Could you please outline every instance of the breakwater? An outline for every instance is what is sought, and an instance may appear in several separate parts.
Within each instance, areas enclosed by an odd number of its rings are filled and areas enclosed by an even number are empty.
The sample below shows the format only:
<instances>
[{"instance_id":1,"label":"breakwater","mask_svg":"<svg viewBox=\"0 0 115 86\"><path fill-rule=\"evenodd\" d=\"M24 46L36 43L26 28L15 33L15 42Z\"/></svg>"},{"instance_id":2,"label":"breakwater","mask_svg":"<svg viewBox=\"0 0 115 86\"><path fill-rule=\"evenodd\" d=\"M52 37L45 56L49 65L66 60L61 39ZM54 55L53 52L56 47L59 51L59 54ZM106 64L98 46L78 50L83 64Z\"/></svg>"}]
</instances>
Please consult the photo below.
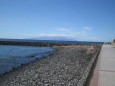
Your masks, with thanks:
<instances>
[{"instance_id":1,"label":"breakwater","mask_svg":"<svg viewBox=\"0 0 115 86\"><path fill-rule=\"evenodd\" d=\"M72 45L83 45L86 44L84 45L89 44L103 44L103 42L90 42L86 41L88 42L84 41L61 41L57 40L59 41L53 40L35 40L21 39L0 39L0 45L12 45L25 46L39 46L40 47L45 46L49 47L56 46L60 46L65 45L63 46Z\"/></svg>"},{"instance_id":2,"label":"breakwater","mask_svg":"<svg viewBox=\"0 0 115 86\"><path fill-rule=\"evenodd\" d=\"M71 44L69 43L57 43L43 42L28 42L14 41L0 41L0 45L13 45L26 46L49 46L47 47L55 46L59 46L64 45L65 46Z\"/></svg>"}]
</instances>

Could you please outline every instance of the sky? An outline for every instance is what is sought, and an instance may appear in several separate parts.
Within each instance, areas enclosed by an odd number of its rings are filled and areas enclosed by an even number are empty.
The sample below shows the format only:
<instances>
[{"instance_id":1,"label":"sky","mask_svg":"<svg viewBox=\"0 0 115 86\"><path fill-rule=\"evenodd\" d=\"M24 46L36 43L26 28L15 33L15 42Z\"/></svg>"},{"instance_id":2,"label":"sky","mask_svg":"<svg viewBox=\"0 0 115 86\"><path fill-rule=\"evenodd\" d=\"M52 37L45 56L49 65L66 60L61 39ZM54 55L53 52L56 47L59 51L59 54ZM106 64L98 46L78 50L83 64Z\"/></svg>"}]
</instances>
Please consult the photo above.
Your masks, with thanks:
<instances>
[{"instance_id":1,"label":"sky","mask_svg":"<svg viewBox=\"0 0 115 86\"><path fill-rule=\"evenodd\" d=\"M115 0L0 0L0 38L20 39L32 39L61 40L68 40L87 41L102 41L106 42L111 41L115 38Z\"/></svg>"}]
</instances>

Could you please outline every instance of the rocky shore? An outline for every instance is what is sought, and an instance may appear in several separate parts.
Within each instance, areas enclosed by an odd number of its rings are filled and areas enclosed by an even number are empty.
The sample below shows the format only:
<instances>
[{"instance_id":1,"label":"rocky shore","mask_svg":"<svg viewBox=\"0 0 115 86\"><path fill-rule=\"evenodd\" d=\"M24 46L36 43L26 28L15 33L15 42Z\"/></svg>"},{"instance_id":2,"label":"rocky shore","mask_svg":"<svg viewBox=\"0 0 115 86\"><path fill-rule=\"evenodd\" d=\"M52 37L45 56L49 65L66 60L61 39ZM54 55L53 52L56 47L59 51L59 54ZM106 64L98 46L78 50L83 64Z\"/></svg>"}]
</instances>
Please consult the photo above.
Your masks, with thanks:
<instances>
[{"instance_id":1,"label":"rocky shore","mask_svg":"<svg viewBox=\"0 0 115 86\"><path fill-rule=\"evenodd\" d=\"M14 70L0 77L0 86L84 86L85 80L86 82L87 76L88 76L92 65L94 61L99 50L99 46L93 45L76 45L72 46L65 46L53 47L57 49L57 52L52 55L47 57L47 58L42 59L29 64L25 65L18 69L14 69Z\"/></svg>"}]
</instances>

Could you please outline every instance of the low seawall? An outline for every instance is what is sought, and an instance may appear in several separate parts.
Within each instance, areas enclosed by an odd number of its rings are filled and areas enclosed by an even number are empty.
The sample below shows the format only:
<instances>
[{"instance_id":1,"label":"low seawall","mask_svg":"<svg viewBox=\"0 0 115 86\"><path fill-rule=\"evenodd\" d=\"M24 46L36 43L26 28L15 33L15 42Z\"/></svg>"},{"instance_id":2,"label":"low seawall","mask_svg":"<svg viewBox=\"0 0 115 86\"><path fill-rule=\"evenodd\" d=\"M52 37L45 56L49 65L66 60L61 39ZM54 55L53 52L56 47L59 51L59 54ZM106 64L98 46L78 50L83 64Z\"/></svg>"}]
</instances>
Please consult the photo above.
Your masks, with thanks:
<instances>
[{"instance_id":1,"label":"low seawall","mask_svg":"<svg viewBox=\"0 0 115 86\"><path fill-rule=\"evenodd\" d=\"M102 44L104 43L100 42L87 42L83 41L85 42L79 41L58 41L48 40L50 41L46 40L18 40L14 39L16 40L6 39L8 40L0 40L0 45L12 45L25 46L37 46L41 47L45 46L49 47L56 46L61 46L74 45L88 45L95 44L93 45L97 44L95 45Z\"/></svg>"},{"instance_id":2,"label":"low seawall","mask_svg":"<svg viewBox=\"0 0 115 86\"><path fill-rule=\"evenodd\" d=\"M65 46L70 44L59 43L55 43L41 42L25 42L11 41L0 41L0 45L12 45L25 46L50 46L48 47L55 46L59 46L64 45Z\"/></svg>"},{"instance_id":3,"label":"low seawall","mask_svg":"<svg viewBox=\"0 0 115 86\"><path fill-rule=\"evenodd\" d=\"M86 68L82 76L82 77L79 82L77 86L89 86L90 81L94 71L98 58L98 56L100 52L102 45L98 46L96 47L98 47L96 52L95 53L94 57L90 59L92 60L89 61L89 63Z\"/></svg>"}]
</instances>

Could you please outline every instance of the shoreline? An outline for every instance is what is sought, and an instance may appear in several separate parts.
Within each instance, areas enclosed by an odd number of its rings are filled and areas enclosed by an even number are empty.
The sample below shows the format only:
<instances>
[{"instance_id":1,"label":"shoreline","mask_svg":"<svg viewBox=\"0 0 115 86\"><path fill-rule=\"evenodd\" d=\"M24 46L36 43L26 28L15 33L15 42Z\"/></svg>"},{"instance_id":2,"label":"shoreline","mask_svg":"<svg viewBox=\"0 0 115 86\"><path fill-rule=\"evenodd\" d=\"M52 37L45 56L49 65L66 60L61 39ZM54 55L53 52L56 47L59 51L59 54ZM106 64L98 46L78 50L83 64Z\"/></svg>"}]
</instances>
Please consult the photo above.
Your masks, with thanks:
<instances>
[{"instance_id":1,"label":"shoreline","mask_svg":"<svg viewBox=\"0 0 115 86\"><path fill-rule=\"evenodd\" d=\"M35 58L37 59L28 63L22 64L19 66L15 68L13 68L9 71L6 72L2 74L0 74L0 80L2 76L3 77L6 76L13 72L18 71L22 69L26 66L28 66L36 62L40 62L38 61L48 58L53 55L61 49L55 47L51 47L53 50L50 54L46 56L42 56L41 58Z\"/></svg>"},{"instance_id":2,"label":"shoreline","mask_svg":"<svg viewBox=\"0 0 115 86\"><path fill-rule=\"evenodd\" d=\"M35 61L22 66L20 68L12 70L12 71L8 73L3 76L0 77L0 86L4 86L9 85L9 86L13 85L20 86L18 85L25 86L36 86L40 85L45 86L43 85L48 86L48 85L50 86L55 85L53 86L62 85L60 86L65 85L63 86L71 85L73 86L78 84L80 79L81 79L83 72L84 71L86 70L86 66L87 66L91 58L95 57L93 56L95 55L89 53L88 51L89 55L86 55L86 52L87 46L86 44L86 48L85 48L81 46L77 46L73 45L75 46L69 46L57 47L57 51L53 54L49 56L42 59L38 60ZM89 45L88 47L90 47Z\"/></svg>"},{"instance_id":3,"label":"shoreline","mask_svg":"<svg viewBox=\"0 0 115 86\"><path fill-rule=\"evenodd\" d=\"M37 60L39 60L45 58L50 55L56 52L56 49L55 49L51 47L39 47L33 48L35 47L20 46L22 47L18 46L11 46L13 45L9 46L11 45L3 46L5 45L0 45L1 52L0 53L0 57L1 55L0 60L0 76L1 76L13 70L13 69L17 69L21 67L20 66L27 64L28 64ZM4 51L5 50L7 51Z\"/></svg>"}]
</instances>

